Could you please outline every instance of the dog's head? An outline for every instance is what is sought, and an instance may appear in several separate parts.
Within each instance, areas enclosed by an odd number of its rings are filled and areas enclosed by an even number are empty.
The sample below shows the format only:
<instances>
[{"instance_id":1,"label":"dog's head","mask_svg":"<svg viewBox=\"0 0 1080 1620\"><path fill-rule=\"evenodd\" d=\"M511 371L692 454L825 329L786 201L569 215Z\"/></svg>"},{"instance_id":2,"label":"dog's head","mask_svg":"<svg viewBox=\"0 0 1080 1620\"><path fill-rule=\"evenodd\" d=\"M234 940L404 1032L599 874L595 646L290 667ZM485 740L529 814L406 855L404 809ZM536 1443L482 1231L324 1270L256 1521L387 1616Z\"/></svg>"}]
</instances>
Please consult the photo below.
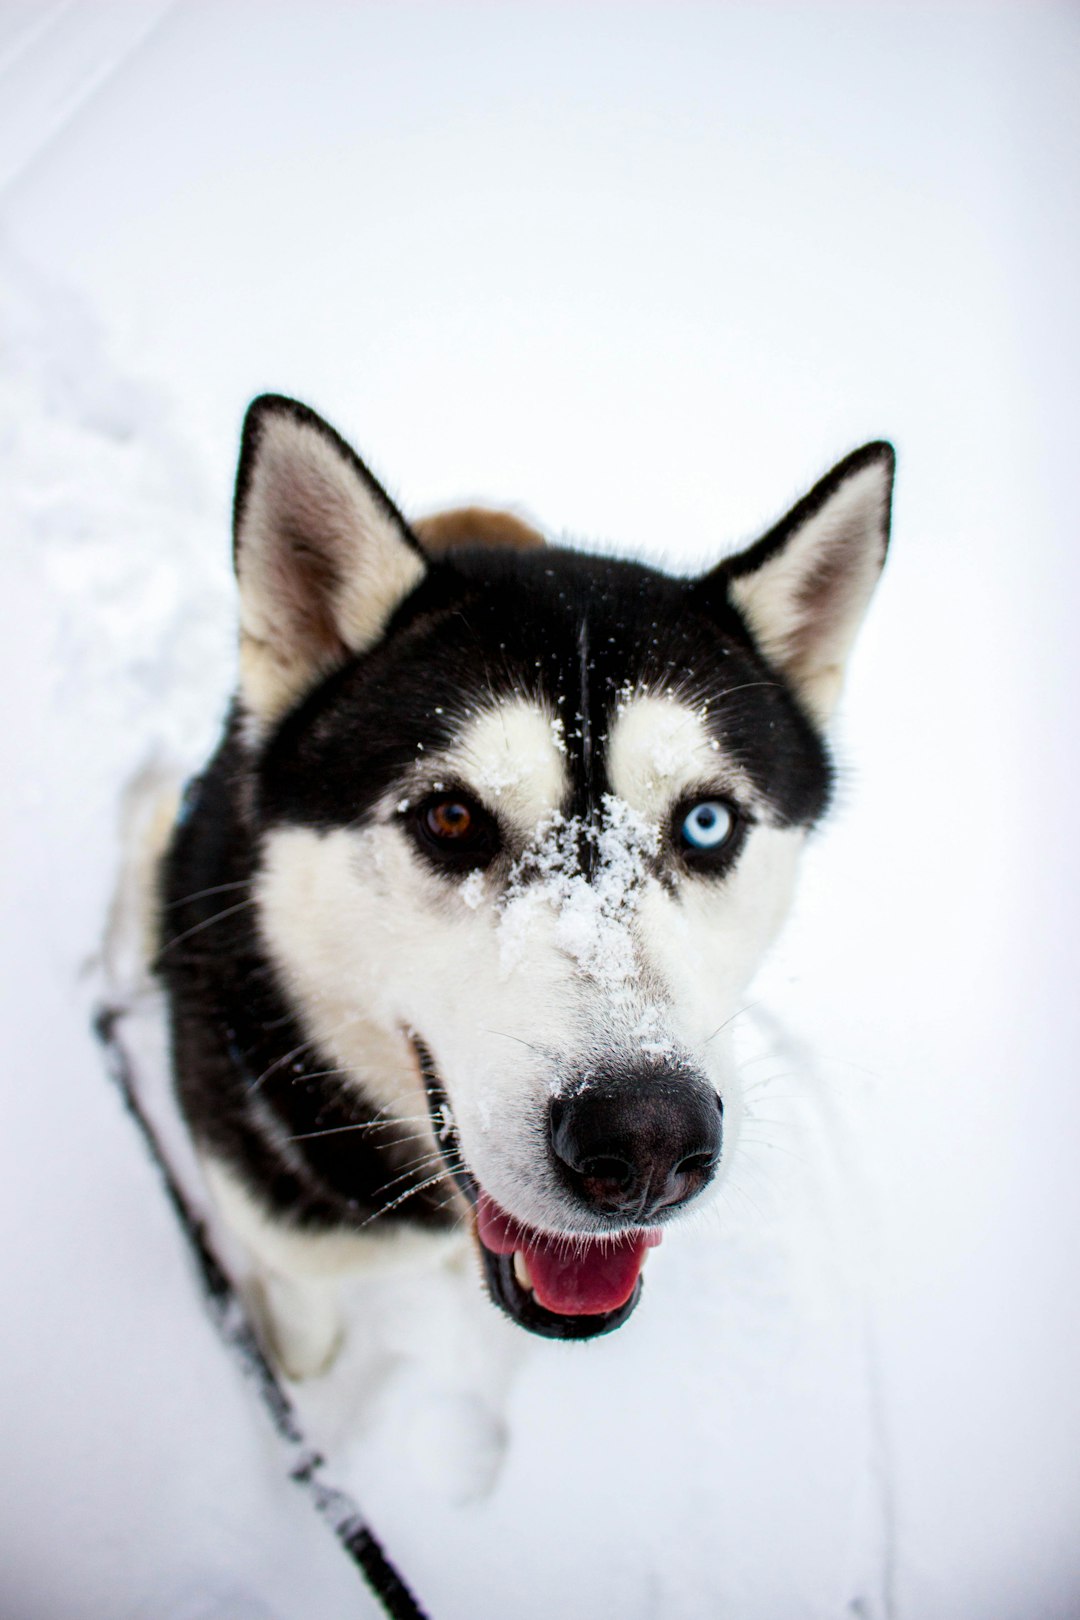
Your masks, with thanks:
<instances>
[{"instance_id":1,"label":"dog's head","mask_svg":"<svg viewBox=\"0 0 1080 1620\"><path fill-rule=\"evenodd\" d=\"M616 1327L635 1305L643 1253L671 1220L703 1197L738 1141L740 1102L729 1031L746 985L788 906L799 849L829 800L830 769L822 732L839 692L844 662L885 557L893 457L887 444L872 443L846 459L761 541L697 579L674 579L646 567L537 544L522 527L491 536L491 520L466 515L417 535L349 447L322 420L294 402L268 396L252 405L245 428L234 525L242 628L240 701L252 766L260 858L257 888L262 938L305 1030L417 1146L417 1168L468 1193L491 1293L524 1327L556 1337L584 1337Z\"/></svg>"}]
</instances>

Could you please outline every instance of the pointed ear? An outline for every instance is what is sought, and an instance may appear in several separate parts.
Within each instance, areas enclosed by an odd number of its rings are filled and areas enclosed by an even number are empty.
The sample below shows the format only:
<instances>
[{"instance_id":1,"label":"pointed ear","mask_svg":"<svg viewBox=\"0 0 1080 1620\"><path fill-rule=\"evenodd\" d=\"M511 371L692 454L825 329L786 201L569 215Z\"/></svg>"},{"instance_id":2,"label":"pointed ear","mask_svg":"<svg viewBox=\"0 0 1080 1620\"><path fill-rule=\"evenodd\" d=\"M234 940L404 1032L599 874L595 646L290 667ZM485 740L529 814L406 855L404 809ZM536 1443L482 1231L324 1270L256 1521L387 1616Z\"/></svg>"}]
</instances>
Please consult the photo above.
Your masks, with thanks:
<instances>
[{"instance_id":1,"label":"pointed ear","mask_svg":"<svg viewBox=\"0 0 1080 1620\"><path fill-rule=\"evenodd\" d=\"M423 555L409 527L379 484L335 431L306 406L280 396L266 395L254 400L245 418L234 508L234 558L240 592L240 690L243 706L257 723L272 724L347 657L375 643L397 606L426 573Z\"/></svg>"},{"instance_id":2,"label":"pointed ear","mask_svg":"<svg viewBox=\"0 0 1080 1620\"><path fill-rule=\"evenodd\" d=\"M854 452L842 461L761 540L733 558L726 559L707 580L726 583L728 598L745 619L766 659L785 675L814 721L825 723L834 710L842 684L844 666L884 562L888 541L895 453L889 444L875 441Z\"/></svg>"}]
</instances>

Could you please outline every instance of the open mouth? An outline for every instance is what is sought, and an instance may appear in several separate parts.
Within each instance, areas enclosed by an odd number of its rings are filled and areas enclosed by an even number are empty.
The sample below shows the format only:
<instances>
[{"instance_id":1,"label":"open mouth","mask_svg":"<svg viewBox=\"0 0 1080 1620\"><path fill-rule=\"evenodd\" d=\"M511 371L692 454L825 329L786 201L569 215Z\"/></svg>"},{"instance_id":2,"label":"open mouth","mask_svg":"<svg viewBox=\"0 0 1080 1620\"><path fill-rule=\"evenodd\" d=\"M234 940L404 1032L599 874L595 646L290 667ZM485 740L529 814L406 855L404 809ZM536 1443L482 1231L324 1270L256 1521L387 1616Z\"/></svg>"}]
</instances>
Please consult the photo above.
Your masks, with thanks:
<instances>
[{"instance_id":1,"label":"open mouth","mask_svg":"<svg viewBox=\"0 0 1080 1620\"><path fill-rule=\"evenodd\" d=\"M483 1263L486 1283L493 1301L520 1326L543 1337L587 1340L620 1327L637 1305L642 1289L641 1270L647 1250L661 1242L660 1231L641 1228L590 1236L547 1232L522 1224L506 1212L484 1191L465 1167L448 1099L426 1046L413 1034L412 1040L424 1081L436 1141L457 1184L474 1209L474 1233Z\"/></svg>"},{"instance_id":2,"label":"open mouth","mask_svg":"<svg viewBox=\"0 0 1080 1620\"><path fill-rule=\"evenodd\" d=\"M647 1249L660 1241L660 1233L639 1228L602 1237L580 1237L564 1233L547 1233L523 1225L506 1214L484 1191L479 1189L475 1207L477 1237L492 1298L520 1325L546 1337L588 1339L618 1328L634 1310L641 1293L641 1269Z\"/></svg>"}]
</instances>

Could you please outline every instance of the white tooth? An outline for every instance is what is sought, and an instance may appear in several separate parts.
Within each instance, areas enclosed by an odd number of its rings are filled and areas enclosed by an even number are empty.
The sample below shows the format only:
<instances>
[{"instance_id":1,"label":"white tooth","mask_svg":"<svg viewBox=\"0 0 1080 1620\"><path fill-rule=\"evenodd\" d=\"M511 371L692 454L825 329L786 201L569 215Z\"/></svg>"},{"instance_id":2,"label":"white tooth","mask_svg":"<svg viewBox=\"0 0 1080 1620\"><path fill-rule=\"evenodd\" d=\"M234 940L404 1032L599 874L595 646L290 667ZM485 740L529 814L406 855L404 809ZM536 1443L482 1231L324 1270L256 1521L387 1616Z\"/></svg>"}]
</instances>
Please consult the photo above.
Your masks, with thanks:
<instances>
[{"instance_id":1,"label":"white tooth","mask_svg":"<svg viewBox=\"0 0 1080 1620\"><path fill-rule=\"evenodd\" d=\"M516 1279L522 1288L531 1292L533 1287L532 1281L523 1252L516 1251L513 1256L513 1268Z\"/></svg>"}]
</instances>

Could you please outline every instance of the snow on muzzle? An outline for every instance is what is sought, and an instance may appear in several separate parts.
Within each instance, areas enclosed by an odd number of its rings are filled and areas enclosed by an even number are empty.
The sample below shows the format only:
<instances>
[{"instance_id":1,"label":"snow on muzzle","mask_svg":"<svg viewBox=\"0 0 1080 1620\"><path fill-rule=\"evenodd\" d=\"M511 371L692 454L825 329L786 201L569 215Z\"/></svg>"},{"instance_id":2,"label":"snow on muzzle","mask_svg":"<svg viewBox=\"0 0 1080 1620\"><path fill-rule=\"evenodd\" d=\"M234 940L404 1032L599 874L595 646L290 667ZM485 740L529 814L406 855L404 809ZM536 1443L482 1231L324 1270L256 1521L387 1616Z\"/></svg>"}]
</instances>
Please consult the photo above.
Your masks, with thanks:
<instances>
[{"instance_id":1,"label":"snow on muzzle","mask_svg":"<svg viewBox=\"0 0 1080 1620\"><path fill-rule=\"evenodd\" d=\"M714 1173L720 1156L722 1104L704 1078L680 1065L648 1060L598 1073L597 1069L552 1100L549 1121L551 1160L570 1207L579 1209L586 1232L542 1230L520 1221L488 1195L465 1166L447 1098L427 1049L413 1036L438 1143L457 1182L475 1208L475 1233L491 1298L521 1327L546 1337L582 1339L610 1332L628 1319L641 1294L641 1270L647 1251L662 1240L658 1226L705 1187Z\"/></svg>"}]
</instances>

